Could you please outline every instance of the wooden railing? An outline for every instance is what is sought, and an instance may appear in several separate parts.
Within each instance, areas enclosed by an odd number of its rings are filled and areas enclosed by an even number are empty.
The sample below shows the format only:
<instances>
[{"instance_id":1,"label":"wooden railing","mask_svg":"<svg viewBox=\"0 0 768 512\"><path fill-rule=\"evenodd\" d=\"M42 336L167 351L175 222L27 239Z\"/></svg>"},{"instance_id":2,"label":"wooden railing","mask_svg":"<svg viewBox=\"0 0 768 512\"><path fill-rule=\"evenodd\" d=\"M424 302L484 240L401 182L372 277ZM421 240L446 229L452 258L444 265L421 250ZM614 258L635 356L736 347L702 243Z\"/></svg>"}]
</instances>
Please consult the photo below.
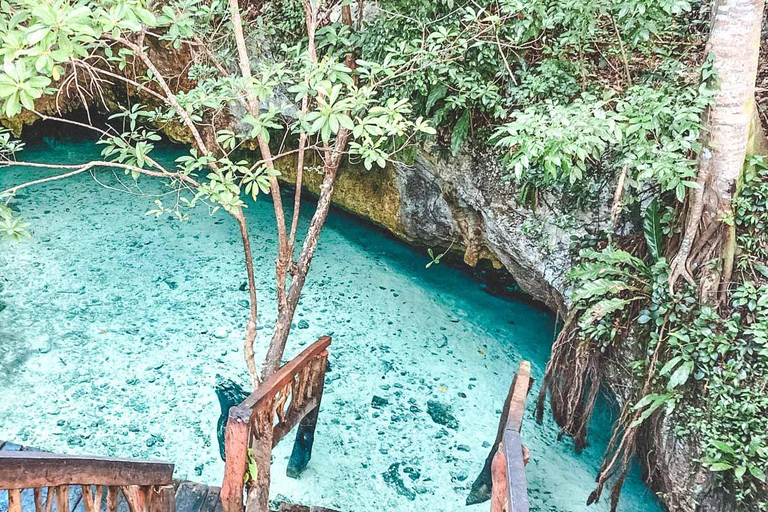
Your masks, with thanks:
<instances>
[{"instance_id":1,"label":"wooden railing","mask_svg":"<svg viewBox=\"0 0 768 512\"><path fill-rule=\"evenodd\" d=\"M323 337L316 342L262 383L259 388L239 405L230 409L225 436L225 471L221 492L221 499L224 512L243 512L245 479L255 479L248 497L249 511L267 512L272 448L300 422L288 468L288 476L298 476L306 467L310 459L316 423L323 392L330 337Z\"/></svg>"},{"instance_id":2,"label":"wooden railing","mask_svg":"<svg viewBox=\"0 0 768 512\"><path fill-rule=\"evenodd\" d=\"M173 465L163 462L72 456L30 451L9 452L3 451L0 455L0 492L8 491L8 512L52 512L55 503L56 512L69 512L75 508L89 512L117 512L121 493L131 512L174 512Z\"/></svg>"},{"instance_id":3,"label":"wooden railing","mask_svg":"<svg viewBox=\"0 0 768 512\"><path fill-rule=\"evenodd\" d=\"M483 470L475 481L467 501L468 505L482 502L491 499L491 512L529 512L525 469L529 456L527 448L522 445L520 433L524 416L526 399L532 383L530 375L530 362L521 361L518 371L514 378L504 405L495 441L487 458Z\"/></svg>"}]
</instances>

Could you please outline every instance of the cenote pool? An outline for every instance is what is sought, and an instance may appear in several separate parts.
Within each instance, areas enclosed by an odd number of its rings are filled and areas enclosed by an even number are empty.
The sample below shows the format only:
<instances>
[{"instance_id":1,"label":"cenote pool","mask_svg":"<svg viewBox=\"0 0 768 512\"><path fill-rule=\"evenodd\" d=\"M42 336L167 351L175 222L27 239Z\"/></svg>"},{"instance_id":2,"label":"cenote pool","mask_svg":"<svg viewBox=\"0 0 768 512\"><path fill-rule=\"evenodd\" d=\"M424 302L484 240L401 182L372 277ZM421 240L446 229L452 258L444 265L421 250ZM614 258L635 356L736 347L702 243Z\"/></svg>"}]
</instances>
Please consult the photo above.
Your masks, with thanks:
<instances>
[{"instance_id":1,"label":"cenote pool","mask_svg":"<svg viewBox=\"0 0 768 512\"><path fill-rule=\"evenodd\" d=\"M247 309L240 244L235 224L222 212L212 216L202 207L191 212L189 223L143 215L158 196L168 192L160 182L142 177L132 194L111 189L131 178L102 171L95 181L89 174L24 190L16 204L30 225L33 238L19 243L1 242L0 267L0 438L65 453L166 459L176 464L176 477L219 485L223 469L215 437L219 408L213 388L217 374L247 383L240 345ZM324 334L332 334L331 361L312 461L299 481L284 477L293 437L287 438L274 452L272 496L351 512L488 510L488 503L467 508L463 503L495 436L501 406L520 358L530 359L535 379L540 380L555 331L554 316L525 304L489 294L464 272L441 265L425 269L428 257L345 215L331 214L292 331L287 357ZM609 509L605 500L587 509L585 505L610 428L605 407L594 419L591 447L578 456L567 441L556 441L557 429L550 419L539 427L528 414L522 436L532 453L527 473L532 510L570 512ZM264 349L273 318L275 238L271 205L262 199L248 208L260 289L260 347ZM46 141L24 150L26 160L68 163L82 162L98 153L91 142ZM661 508L636 471L626 485L619 510L653 512ZM429 399L450 407L459 424L455 430L436 424L426 412ZM0 189L42 175L46 172L0 168ZM169 164L182 151L177 146L157 148L155 157Z\"/></svg>"}]
</instances>

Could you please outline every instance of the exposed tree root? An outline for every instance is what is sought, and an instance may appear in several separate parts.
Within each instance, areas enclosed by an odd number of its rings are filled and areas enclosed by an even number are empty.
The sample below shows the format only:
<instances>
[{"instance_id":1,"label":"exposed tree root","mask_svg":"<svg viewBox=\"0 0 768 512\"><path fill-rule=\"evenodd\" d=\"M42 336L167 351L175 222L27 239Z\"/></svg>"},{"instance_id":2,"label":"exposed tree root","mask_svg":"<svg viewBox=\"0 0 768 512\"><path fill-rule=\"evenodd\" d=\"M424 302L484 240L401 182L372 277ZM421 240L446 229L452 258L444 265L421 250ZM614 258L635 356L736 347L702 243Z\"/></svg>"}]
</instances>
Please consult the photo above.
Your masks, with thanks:
<instances>
[{"instance_id":1,"label":"exposed tree root","mask_svg":"<svg viewBox=\"0 0 768 512\"><path fill-rule=\"evenodd\" d=\"M594 350L588 341L578 343L577 331L575 327L575 314L571 313L562 331L553 345L551 358L547 365L537 405L537 421L542 422L545 398L548 390L551 397L551 406L553 417L560 427L560 437L567 435L574 439L575 448L579 453L587 444L587 425L595 404L601 381L600 372L602 355L599 350Z\"/></svg>"},{"instance_id":2,"label":"exposed tree root","mask_svg":"<svg viewBox=\"0 0 768 512\"><path fill-rule=\"evenodd\" d=\"M552 416L561 428L560 436L567 435L573 438L575 449L579 452L587 446L587 424L593 411L602 381L601 369L606 355L600 348L593 345L589 340L580 340L576 319L578 314L574 312L570 315L552 348L552 356L547 366L537 404L536 421L542 422L546 396L549 391ZM606 484L612 483L611 496L611 511L616 512L622 487L627 475L632 458L635 452L641 426L640 417L644 411L633 409L638 399L650 393L663 343L666 320L660 331L659 341L654 349L642 388L624 401L619 418L615 423L596 482L596 487L587 500L587 504L592 504L599 499Z\"/></svg>"}]
</instances>

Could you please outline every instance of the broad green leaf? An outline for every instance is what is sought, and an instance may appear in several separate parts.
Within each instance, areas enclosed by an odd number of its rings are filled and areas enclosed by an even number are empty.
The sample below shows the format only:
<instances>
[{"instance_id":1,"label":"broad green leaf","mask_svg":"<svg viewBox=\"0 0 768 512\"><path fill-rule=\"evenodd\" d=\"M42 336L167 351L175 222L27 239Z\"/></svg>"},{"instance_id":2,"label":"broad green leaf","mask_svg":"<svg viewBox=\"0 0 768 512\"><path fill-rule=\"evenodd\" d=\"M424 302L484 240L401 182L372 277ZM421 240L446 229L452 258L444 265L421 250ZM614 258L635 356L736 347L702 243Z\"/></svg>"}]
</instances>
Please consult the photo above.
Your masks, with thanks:
<instances>
[{"instance_id":1,"label":"broad green leaf","mask_svg":"<svg viewBox=\"0 0 768 512\"><path fill-rule=\"evenodd\" d=\"M447 92L447 86L440 84L435 86L431 89L426 102L425 109L425 113L428 115L435 103L444 97Z\"/></svg>"},{"instance_id":2,"label":"broad green leaf","mask_svg":"<svg viewBox=\"0 0 768 512\"><path fill-rule=\"evenodd\" d=\"M458 154L462 146L468 135L471 118L471 113L470 109L466 109L463 114L454 127L451 139L451 151L454 156Z\"/></svg>"},{"instance_id":3,"label":"broad green leaf","mask_svg":"<svg viewBox=\"0 0 768 512\"><path fill-rule=\"evenodd\" d=\"M649 250L655 261L662 256L664 237L661 226L661 217L659 211L659 202L657 198L651 202L646 211L643 223L643 228L646 241Z\"/></svg>"},{"instance_id":4,"label":"broad green leaf","mask_svg":"<svg viewBox=\"0 0 768 512\"><path fill-rule=\"evenodd\" d=\"M672 375L668 383L667 388L671 390L677 387L686 383L694 367L693 361L687 361L678 367Z\"/></svg>"}]
</instances>

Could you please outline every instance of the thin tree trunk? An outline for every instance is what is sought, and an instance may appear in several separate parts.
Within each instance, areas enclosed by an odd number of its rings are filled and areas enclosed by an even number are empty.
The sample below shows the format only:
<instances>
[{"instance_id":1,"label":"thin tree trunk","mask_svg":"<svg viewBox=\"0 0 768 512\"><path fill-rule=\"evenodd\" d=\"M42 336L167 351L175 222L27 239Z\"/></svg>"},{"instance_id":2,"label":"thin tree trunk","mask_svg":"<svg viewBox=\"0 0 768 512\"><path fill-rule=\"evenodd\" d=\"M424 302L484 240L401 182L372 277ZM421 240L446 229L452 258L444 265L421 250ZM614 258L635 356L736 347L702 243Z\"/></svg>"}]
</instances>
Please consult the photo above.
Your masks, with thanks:
<instances>
[{"instance_id":1,"label":"thin tree trunk","mask_svg":"<svg viewBox=\"0 0 768 512\"><path fill-rule=\"evenodd\" d=\"M291 260L291 255L288 250L288 236L286 228L285 216L279 184L276 177L276 173L270 172L269 180L278 234L278 257L276 263L276 271L278 307L278 312L285 309L287 274ZM238 55L238 60L241 74L248 82L251 78L250 61L247 50L238 0L229 0L229 5ZM268 171L275 171L274 160L268 144L262 136L258 136L258 143L263 161ZM260 108L259 103L251 94L247 94L245 99L246 109L251 116L258 117ZM254 364L252 378L252 382L258 383L258 374ZM247 353L253 354L252 344ZM249 372L253 369L249 363ZM255 340L255 324L253 340ZM248 341L248 336L246 336L246 344Z\"/></svg>"},{"instance_id":2,"label":"thin tree trunk","mask_svg":"<svg viewBox=\"0 0 768 512\"><path fill-rule=\"evenodd\" d=\"M246 222L241 208L237 210L236 218L240 230L245 259L248 282L250 311L249 317L246 327L246 334L244 344L244 355L254 391L259 386L260 382L257 367L255 360L254 345L257 334L257 292L255 284L255 279L251 246Z\"/></svg>"},{"instance_id":3,"label":"thin tree trunk","mask_svg":"<svg viewBox=\"0 0 768 512\"><path fill-rule=\"evenodd\" d=\"M262 373L262 379L267 378L279 368L290 330L292 320L316 250L320 233L325 223L329 211L337 173L349 133L346 129L341 129L337 136L335 147L331 153L331 158L326 161L324 172L324 178L320 188L320 193L316 210L310 223L300 256L296 266L296 271L288 291L286 307L279 313Z\"/></svg>"},{"instance_id":4,"label":"thin tree trunk","mask_svg":"<svg viewBox=\"0 0 768 512\"><path fill-rule=\"evenodd\" d=\"M697 189L690 195L682 240L671 265L669 283L671 290L680 276L695 285L694 272L705 267L710 254L721 259L719 268L712 272L703 271L698 283L704 301L711 302L723 275L728 274L732 265L734 237L728 235L728 225L723 221L732 218L732 203L744 165L752 120L756 107L754 96L760 44L763 0L721 0L713 6L711 34L706 49L714 55L714 64L720 83L715 105L708 113L709 132L704 142L705 148L701 154ZM697 244L705 232L711 237L707 242ZM716 236L712 236L712 226L716 226Z\"/></svg>"}]
</instances>

